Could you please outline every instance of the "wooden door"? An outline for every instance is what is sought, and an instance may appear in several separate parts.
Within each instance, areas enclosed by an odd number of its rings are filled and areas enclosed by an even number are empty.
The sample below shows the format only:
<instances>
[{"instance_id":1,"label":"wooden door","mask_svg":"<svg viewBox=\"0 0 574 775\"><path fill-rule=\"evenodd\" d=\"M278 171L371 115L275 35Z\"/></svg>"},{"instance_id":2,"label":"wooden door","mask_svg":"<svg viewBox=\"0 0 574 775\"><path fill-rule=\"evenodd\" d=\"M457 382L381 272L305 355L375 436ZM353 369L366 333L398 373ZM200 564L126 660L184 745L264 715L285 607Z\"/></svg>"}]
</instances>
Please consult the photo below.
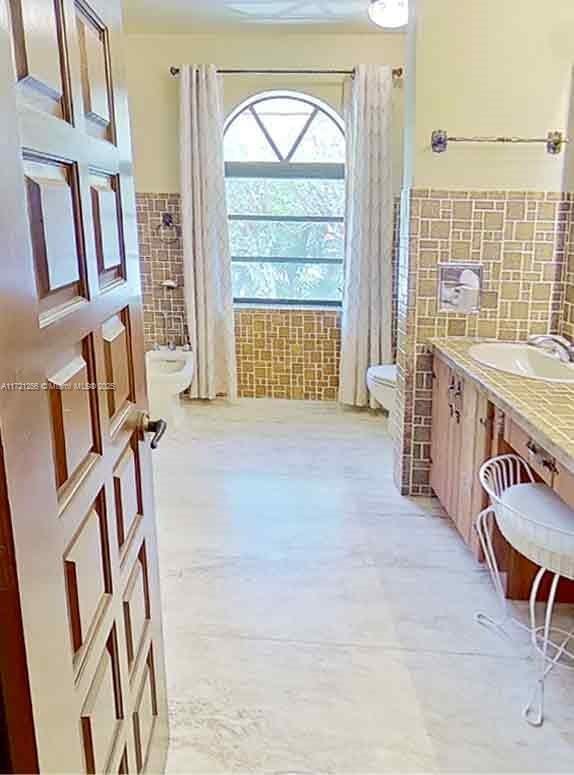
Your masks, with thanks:
<instances>
[{"instance_id":1,"label":"wooden door","mask_svg":"<svg viewBox=\"0 0 574 775\"><path fill-rule=\"evenodd\" d=\"M127 103L121 54L121 8L117 0L0 0L0 113L3 117L0 150L0 241L1 247L0 356L0 590L3 594L1 648L15 659L2 675L13 766L17 771L68 772L158 772L163 769L167 740L165 681L150 450L138 424L146 403L138 252Z\"/></svg>"}]
</instances>

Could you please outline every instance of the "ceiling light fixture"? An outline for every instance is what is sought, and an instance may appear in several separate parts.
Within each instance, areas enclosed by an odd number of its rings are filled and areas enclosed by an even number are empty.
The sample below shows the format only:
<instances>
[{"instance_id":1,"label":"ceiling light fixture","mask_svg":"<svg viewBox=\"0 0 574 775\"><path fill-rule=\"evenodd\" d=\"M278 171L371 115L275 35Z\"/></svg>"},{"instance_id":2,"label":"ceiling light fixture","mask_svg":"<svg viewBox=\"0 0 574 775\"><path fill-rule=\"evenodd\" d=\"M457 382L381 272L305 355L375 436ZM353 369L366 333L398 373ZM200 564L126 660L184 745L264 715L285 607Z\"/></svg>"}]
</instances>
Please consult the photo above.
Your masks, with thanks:
<instances>
[{"instance_id":1,"label":"ceiling light fixture","mask_svg":"<svg viewBox=\"0 0 574 775\"><path fill-rule=\"evenodd\" d=\"M374 24L384 28L397 28L405 26L408 22L408 0L371 0L368 10L369 17Z\"/></svg>"}]
</instances>

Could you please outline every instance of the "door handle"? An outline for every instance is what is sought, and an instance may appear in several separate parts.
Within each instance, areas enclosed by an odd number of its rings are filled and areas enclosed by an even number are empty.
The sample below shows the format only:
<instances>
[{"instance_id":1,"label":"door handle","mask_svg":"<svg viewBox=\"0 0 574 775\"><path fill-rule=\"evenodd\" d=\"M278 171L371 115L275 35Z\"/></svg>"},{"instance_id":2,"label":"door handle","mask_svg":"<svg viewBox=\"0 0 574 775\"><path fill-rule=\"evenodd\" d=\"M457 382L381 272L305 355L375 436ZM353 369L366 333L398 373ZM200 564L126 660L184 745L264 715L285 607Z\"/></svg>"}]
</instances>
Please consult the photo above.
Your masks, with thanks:
<instances>
[{"instance_id":1,"label":"door handle","mask_svg":"<svg viewBox=\"0 0 574 775\"><path fill-rule=\"evenodd\" d=\"M157 449L159 443L165 434L168 427L167 422L163 419L152 420L147 413L142 413L140 426L143 433L152 433L153 437L150 443L151 450Z\"/></svg>"}]
</instances>

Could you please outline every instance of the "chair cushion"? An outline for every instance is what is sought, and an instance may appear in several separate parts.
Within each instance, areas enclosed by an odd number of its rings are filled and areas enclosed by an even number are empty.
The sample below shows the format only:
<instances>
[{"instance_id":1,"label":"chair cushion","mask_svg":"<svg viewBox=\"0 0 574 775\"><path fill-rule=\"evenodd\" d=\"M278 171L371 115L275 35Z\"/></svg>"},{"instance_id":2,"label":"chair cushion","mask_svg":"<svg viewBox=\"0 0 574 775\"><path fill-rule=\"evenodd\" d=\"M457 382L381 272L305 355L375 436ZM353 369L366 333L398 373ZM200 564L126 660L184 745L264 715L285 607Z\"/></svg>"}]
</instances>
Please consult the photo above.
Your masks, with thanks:
<instances>
[{"instance_id":1,"label":"chair cushion","mask_svg":"<svg viewBox=\"0 0 574 775\"><path fill-rule=\"evenodd\" d=\"M537 564L574 579L574 511L547 486L540 483L515 484L505 490L500 499L501 504L495 507L496 516L501 531L512 545L523 554Z\"/></svg>"}]
</instances>

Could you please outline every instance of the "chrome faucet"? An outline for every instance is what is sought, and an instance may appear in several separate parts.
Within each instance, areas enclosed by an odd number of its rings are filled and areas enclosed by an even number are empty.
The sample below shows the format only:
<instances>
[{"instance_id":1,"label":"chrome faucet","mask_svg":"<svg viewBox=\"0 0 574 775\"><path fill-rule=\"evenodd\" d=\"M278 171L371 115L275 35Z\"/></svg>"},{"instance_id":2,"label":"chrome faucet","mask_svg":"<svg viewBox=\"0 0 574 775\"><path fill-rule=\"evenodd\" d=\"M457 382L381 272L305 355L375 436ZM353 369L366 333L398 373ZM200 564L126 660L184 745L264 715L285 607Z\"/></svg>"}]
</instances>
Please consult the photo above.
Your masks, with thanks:
<instances>
[{"instance_id":1,"label":"chrome faucet","mask_svg":"<svg viewBox=\"0 0 574 775\"><path fill-rule=\"evenodd\" d=\"M574 345L561 335L548 334L546 335L535 335L528 338L527 344L547 351L558 357L563 362L570 363L574 362Z\"/></svg>"}]
</instances>

